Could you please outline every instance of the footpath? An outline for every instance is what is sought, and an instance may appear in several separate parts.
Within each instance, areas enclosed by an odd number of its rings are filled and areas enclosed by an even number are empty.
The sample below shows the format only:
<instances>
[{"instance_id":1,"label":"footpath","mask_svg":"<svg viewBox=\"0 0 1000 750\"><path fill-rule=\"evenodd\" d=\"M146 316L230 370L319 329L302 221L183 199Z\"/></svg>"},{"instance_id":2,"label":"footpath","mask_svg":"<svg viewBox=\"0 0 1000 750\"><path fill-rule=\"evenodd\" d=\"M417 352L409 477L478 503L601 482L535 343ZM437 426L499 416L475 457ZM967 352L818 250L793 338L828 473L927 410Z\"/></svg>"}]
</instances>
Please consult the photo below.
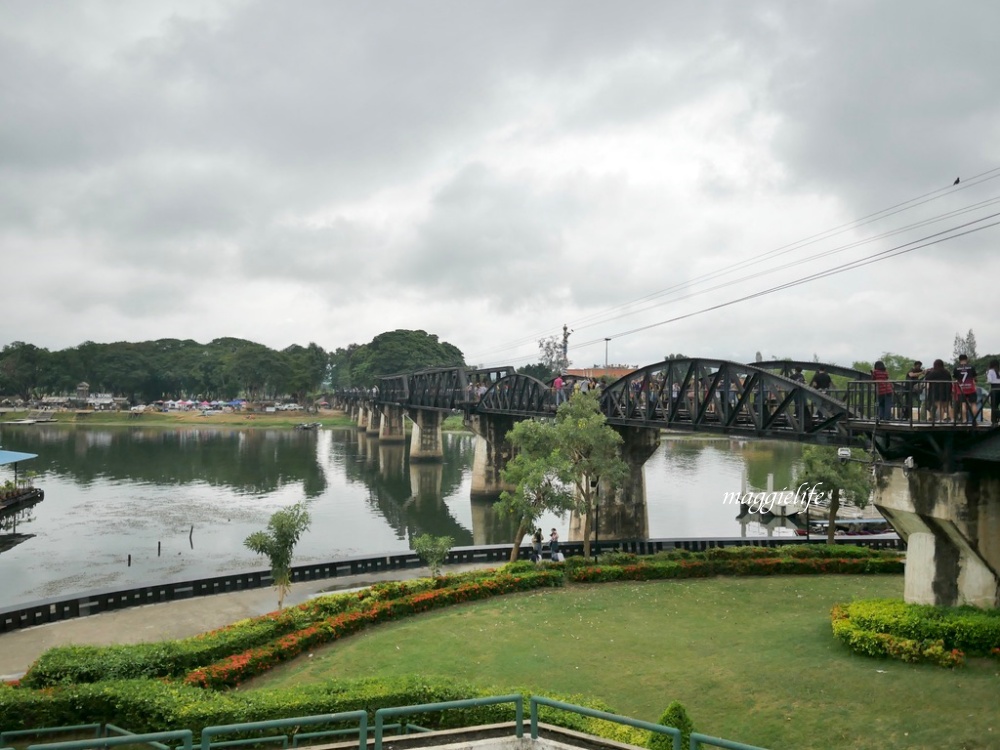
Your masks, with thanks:
<instances>
[{"instance_id":1,"label":"footpath","mask_svg":"<svg viewBox=\"0 0 1000 750\"><path fill-rule=\"evenodd\" d=\"M277 596L274 588L261 588L141 606L46 624L0 634L0 680L18 679L42 653L55 646L128 644L185 638L277 610ZM430 573L428 568L415 568L294 583L285 599L285 607L293 606L321 594L367 587L377 582L428 577ZM458 572L483 567L498 567L499 562L487 565L475 564L447 566L446 572Z\"/></svg>"}]
</instances>

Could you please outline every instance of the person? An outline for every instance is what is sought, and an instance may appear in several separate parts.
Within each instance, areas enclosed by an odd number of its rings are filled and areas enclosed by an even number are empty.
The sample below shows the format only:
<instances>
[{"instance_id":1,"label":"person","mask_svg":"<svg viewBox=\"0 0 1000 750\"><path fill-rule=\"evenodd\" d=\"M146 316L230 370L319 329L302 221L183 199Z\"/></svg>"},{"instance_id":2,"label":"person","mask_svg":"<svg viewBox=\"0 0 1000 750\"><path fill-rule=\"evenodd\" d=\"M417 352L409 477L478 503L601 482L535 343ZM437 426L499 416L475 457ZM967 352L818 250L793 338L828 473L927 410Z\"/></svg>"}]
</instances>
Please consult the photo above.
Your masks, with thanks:
<instances>
[{"instance_id":1,"label":"person","mask_svg":"<svg viewBox=\"0 0 1000 750\"><path fill-rule=\"evenodd\" d=\"M883 361L879 360L875 362L874 367L871 373L875 385L876 407L877 421L885 421L892 418L893 386L889 380L889 376Z\"/></svg>"},{"instance_id":2,"label":"person","mask_svg":"<svg viewBox=\"0 0 1000 750\"><path fill-rule=\"evenodd\" d=\"M920 387L919 382L924 374L921 361L916 360L904 376L905 380L905 402L906 413L905 418L910 421L913 417L912 411L915 405L918 407L917 420L921 418L919 406L916 396Z\"/></svg>"},{"instance_id":3,"label":"person","mask_svg":"<svg viewBox=\"0 0 1000 750\"><path fill-rule=\"evenodd\" d=\"M829 374L825 372L825 368L822 366L818 366L809 384L809 386L821 392L825 393L829 391L832 385L832 380Z\"/></svg>"},{"instance_id":4,"label":"person","mask_svg":"<svg viewBox=\"0 0 1000 750\"><path fill-rule=\"evenodd\" d=\"M825 394L828 393L832 385L832 380L829 374L825 372L825 368L822 365L818 366L809 383L809 387L813 388L818 391ZM825 416L821 408L817 407L815 414L816 418L822 419Z\"/></svg>"},{"instance_id":5,"label":"person","mask_svg":"<svg viewBox=\"0 0 1000 750\"><path fill-rule=\"evenodd\" d=\"M952 377L945 368L942 359L935 359L932 368L925 373L923 379L927 386L928 415L931 421L949 421L951 417L951 400Z\"/></svg>"},{"instance_id":6,"label":"person","mask_svg":"<svg viewBox=\"0 0 1000 750\"><path fill-rule=\"evenodd\" d=\"M557 408L565 400L564 387L564 382L561 374L556 376L553 382L553 387L555 391L555 402Z\"/></svg>"},{"instance_id":7,"label":"person","mask_svg":"<svg viewBox=\"0 0 1000 750\"><path fill-rule=\"evenodd\" d=\"M542 557L543 533L541 527L536 527L533 537L533 562L539 562Z\"/></svg>"},{"instance_id":8,"label":"person","mask_svg":"<svg viewBox=\"0 0 1000 750\"><path fill-rule=\"evenodd\" d=\"M550 554L553 561L556 561L559 553L559 537L555 528L552 528L549 539Z\"/></svg>"},{"instance_id":9,"label":"person","mask_svg":"<svg viewBox=\"0 0 1000 750\"><path fill-rule=\"evenodd\" d=\"M991 425L996 428L1000 422L1000 361L993 359L989 363L989 367L987 373L987 381L989 385L989 393L991 417Z\"/></svg>"},{"instance_id":10,"label":"person","mask_svg":"<svg viewBox=\"0 0 1000 750\"><path fill-rule=\"evenodd\" d=\"M961 418L971 424L975 424L975 416L977 397L977 390L976 381L977 373L974 367L969 363L967 354L961 354L958 359L958 363L953 372L953 377L957 385L957 402L961 409ZM959 414L956 410L955 419L959 419Z\"/></svg>"},{"instance_id":11,"label":"person","mask_svg":"<svg viewBox=\"0 0 1000 750\"><path fill-rule=\"evenodd\" d=\"M805 377L802 371L802 367L795 367L794 371L790 377L791 380L805 385Z\"/></svg>"}]
</instances>

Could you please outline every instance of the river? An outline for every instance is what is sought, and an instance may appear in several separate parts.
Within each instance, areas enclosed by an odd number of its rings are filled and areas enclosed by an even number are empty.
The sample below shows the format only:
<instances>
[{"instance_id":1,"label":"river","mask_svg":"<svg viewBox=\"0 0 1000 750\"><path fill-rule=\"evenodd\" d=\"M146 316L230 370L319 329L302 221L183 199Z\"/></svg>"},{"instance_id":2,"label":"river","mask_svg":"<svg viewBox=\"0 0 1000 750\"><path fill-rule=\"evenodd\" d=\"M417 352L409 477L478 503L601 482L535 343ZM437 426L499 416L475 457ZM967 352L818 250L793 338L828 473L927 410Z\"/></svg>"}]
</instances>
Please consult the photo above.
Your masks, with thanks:
<instances>
[{"instance_id":1,"label":"river","mask_svg":"<svg viewBox=\"0 0 1000 750\"><path fill-rule=\"evenodd\" d=\"M296 547L295 564L319 562L351 555L410 550L412 537L423 533L452 536L457 546L510 542L510 520L496 517L490 502L469 501L474 441L470 434L444 433L444 460L439 464L407 464L405 445L383 445L352 429L294 430L204 428L191 429L99 428L37 424L0 427L0 443L5 449L39 454L37 459L20 464L19 471L36 471L35 485L44 490L45 500L0 522L0 608L97 589L124 588L156 581L188 579L267 567L267 561L242 546L247 535L264 528L274 510L306 500L313 523ZM792 443L666 437L645 465L647 506L625 519L606 510L601 522L602 540L619 533L630 538L648 526L649 538L766 536L770 531L759 522L739 521L739 507L725 502L725 494L748 488L792 488L802 447ZM543 517L542 528L557 528L562 539L572 539L570 517ZM12 467L0 467L0 482L13 477Z\"/></svg>"}]
</instances>

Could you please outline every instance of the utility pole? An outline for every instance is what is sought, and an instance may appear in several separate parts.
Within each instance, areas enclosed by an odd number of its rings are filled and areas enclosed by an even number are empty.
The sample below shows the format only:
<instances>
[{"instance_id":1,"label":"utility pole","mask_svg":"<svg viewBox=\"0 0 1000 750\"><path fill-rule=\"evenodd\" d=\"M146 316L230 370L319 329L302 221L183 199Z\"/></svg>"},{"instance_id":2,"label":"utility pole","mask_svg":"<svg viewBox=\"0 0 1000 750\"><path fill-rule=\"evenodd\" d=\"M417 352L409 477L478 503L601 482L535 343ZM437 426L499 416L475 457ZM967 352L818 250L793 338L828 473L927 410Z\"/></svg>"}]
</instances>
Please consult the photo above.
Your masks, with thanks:
<instances>
[{"instance_id":1,"label":"utility pole","mask_svg":"<svg viewBox=\"0 0 1000 750\"><path fill-rule=\"evenodd\" d=\"M608 349L609 343L611 339L609 338L604 338L606 346L605 351L605 371L609 370L608 369ZM604 373L607 374L607 372Z\"/></svg>"},{"instance_id":2,"label":"utility pole","mask_svg":"<svg viewBox=\"0 0 1000 750\"><path fill-rule=\"evenodd\" d=\"M569 363L568 356L568 341L569 337L572 332L568 329L568 325L564 324L563 328L562 347L562 358L561 369L567 368Z\"/></svg>"}]
</instances>

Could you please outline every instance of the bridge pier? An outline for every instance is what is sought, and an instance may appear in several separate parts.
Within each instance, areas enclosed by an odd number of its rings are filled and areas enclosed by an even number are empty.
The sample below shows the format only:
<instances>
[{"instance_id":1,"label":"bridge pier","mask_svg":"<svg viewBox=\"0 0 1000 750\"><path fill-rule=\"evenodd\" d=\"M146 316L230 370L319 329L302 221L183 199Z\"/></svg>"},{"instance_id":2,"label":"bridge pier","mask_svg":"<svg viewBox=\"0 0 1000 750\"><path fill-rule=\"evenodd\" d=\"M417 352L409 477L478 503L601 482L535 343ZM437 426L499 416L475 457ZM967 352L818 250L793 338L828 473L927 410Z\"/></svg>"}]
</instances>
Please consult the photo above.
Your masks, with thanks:
<instances>
[{"instance_id":1,"label":"bridge pier","mask_svg":"<svg viewBox=\"0 0 1000 750\"><path fill-rule=\"evenodd\" d=\"M995 472L980 470L950 473L921 469L905 473L901 468L893 468L889 476L887 487L879 493L876 505L907 543L904 589L904 597L907 602L942 606L971 605L983 608L1000 608L1000 479Z\"/></svg>"},{"instance_id":2,"label":"bridge pier","mask_svg":"<svg viewBox=\"0 0 1000 750\"><path fill-rule=\"evenodd\" d=\"M380 423L379 440L383 442L405 442L404 414L402 408L394 405L383 405Z\"/></svg>"},{"instance_id":3,"label":"bridge pier","mask_svg":"<svg viewBox=\"0 0 1000 750\"><path fill-rule=\"evenodd\" d=\"M370 439L378 439L381 432L381 423L382 415L378 408L373 404L366 408L367 416L365 430Z\"/></svg>"},{"instance_id":4,"label":"bridge pier","mask_svg":"<svg viewBox=\"0 0 1000 750\"><path fill-rule=\"evenodd\" d=\"M356 419L356 426L359 430L363 430L367 428L368 408L365 404L359 404L358 407Z\"/></svg>"},{"instance_id":5,"label":"bridge pier","mask_svg":"<svg viewBox=\"0 0 1000 750\"><path fill-rule=\"evenodd\" d=\"M595 514L595 524L597 531L594 541L633 539L648 539L648 512L645 485L644 464L660 445L660 432L658 428L629 427L612 426L624 439L619 451L621 456L628 466L629 473L621 486L611 489L602 480L599 497L599 509ZM570 516L569 541L583 541L584 518L574 511Z\"/></svg>"},{"instance_id":6,"label":"bridge pier","mask_svg":"<svg viewBox=\"0 0 1000 750\"><path fill-rule=\"evenodd\" d=\"M410 444L410 461L443 461L443 452L441 426L442 420L442 412L433 410L421 409L411 409L409 412L413 425Z\"/></svg>"},{"instance_id":7,"label":"bridge pier","mask_svg":"<svg viewBox=\"0 0 1000 750\"><path fill-rule=\"evenodd\" d=\"M470 426L476 437L471 484L471 496L485 499L497 499L503 490L513 490L514 486L502 483L501 473L513 455L513 449L505 437L519 419L512 416L489 414L485 415L471 415Z\"/></svg>"}]
</instances>

